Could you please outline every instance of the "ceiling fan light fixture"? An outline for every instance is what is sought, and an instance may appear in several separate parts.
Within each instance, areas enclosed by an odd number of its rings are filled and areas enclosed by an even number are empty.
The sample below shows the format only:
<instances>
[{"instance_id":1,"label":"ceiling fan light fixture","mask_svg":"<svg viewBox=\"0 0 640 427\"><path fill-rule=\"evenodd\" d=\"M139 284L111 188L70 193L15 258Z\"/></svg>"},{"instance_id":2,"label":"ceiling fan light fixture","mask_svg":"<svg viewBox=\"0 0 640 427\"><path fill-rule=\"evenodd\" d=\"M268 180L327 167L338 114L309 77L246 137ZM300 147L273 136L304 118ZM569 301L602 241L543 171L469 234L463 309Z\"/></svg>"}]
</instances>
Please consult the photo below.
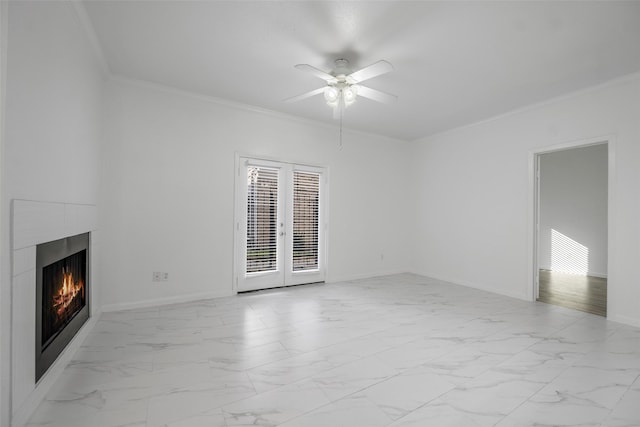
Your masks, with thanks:
<instances>
[{"instance_id":1,"label":"ceiling fan light fixture","mask_svg":"<svg viewBox=\"0 0 640 427\"><path fill-rule=\"evenodd\" d=\"M357 87L353 85L349 85L342 90L343 101L344 101L345 106L348 106L354 103L356 99L357 95Z\"/></svg>"},{"instance_id":2,"label":"ceiling fan light fixture","mask_svg":"<svg viewBox=\"0 0 640 427\"><path fill-rule=\"evenodd\" d=\"M333 86L327 86L324 91L324 96L327 103L329 105L333 107L337 106L340 95L341 95L340 90Z\"/></svg>"}]
</instances>

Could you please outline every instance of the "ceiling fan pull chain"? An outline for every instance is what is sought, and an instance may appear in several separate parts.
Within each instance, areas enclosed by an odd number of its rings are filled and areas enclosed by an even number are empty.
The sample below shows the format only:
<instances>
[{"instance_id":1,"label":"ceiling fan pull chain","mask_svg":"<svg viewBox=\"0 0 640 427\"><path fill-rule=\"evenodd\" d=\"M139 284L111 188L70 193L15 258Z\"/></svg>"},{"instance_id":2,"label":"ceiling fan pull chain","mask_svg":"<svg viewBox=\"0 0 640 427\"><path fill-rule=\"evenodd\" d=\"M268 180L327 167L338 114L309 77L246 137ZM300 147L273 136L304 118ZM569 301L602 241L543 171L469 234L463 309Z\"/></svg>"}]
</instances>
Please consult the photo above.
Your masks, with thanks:
<instances>
[{"instance_id":1,"label":"ceiling fan pull chain","mask_svg":"<svg viewBox=\"0 0 640 427\"><path fill-rule=\"evenodd\" d=\"M343 117L344 109L339 106L340 110L340 115L339 134L339 145L338 147L340 151L343 149Z\"/></svg>"}]
</instances>

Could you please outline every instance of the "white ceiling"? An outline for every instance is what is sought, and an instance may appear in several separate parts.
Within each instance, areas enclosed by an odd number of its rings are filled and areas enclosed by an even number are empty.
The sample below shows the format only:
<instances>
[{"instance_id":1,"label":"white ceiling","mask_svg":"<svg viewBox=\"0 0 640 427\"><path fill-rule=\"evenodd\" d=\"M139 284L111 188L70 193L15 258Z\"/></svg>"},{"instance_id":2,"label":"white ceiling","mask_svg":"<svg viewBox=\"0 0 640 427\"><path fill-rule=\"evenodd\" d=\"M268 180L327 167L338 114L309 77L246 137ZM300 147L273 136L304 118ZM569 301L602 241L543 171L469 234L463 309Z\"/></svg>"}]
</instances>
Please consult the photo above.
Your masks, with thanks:
<instances>
[{"instance_id":1,"label":"white ceiling","mask_svg":"<svg viewBox=\"0 0 640 427\"><path fill-rule=\"evenodd\" d=\"M335 123L321 95L288 105L281 100L322 86L324 81L295 69L294 64L305 63L330 71L336 58L347 58L356 69L384 59L394 64L394 72L367 81L368 86L398 95L397 104L385 105L363 98L345 111L344 126L405 140L412 140L503 113L640 70L640 1L507 1L503 2L371 1L120 1L89 0L84 3L110 69L114 74L329 123Z\"/></svg>"}]
</instances>

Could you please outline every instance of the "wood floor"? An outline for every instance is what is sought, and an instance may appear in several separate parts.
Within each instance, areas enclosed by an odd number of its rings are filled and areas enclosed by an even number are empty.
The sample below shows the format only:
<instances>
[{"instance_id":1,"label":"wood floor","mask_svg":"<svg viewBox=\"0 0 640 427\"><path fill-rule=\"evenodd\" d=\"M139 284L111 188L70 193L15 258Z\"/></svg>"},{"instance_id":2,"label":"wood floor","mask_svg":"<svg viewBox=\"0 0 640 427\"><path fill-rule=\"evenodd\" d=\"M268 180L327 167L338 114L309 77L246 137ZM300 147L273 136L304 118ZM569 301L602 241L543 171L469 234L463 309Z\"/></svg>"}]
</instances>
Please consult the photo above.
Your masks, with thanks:
<instances>
[{"instance_id":1,"label":"wood floor","mask_svg":"<svg viewBox=\"0 0 640 427\"><path fill-rule=\"evenodd\" d=\"M607 279L603 278L575 275L540 269L539 296L538 301L561 306L606 317L607 293Z\"/></svg>"}]
</instances>

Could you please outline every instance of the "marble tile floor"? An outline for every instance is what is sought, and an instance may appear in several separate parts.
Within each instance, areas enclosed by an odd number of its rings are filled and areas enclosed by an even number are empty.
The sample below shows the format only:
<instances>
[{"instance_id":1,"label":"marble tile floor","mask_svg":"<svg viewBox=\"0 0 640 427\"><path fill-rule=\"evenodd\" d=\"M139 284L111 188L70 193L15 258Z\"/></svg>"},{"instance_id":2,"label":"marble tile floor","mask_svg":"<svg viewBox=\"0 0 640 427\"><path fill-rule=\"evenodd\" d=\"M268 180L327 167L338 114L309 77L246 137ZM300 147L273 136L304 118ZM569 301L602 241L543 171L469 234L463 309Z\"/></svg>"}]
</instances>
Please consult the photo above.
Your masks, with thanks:
<instances>
[{"instance_id":1,"label":"marble tile floor","mask_svg":"<svg viewBox=\"0 0 640 427\"><path fill-rule=\"evenodd\" d=\"M341 283L285 288L211 300L103 314L68 367L31 418L28 426L83 427L206 427L251 426L313 427L506 426L640 426L640 329L618 324L597 316L541 303L527 302L414 275L405 274Z\"/></svg>"}]
</instances>

